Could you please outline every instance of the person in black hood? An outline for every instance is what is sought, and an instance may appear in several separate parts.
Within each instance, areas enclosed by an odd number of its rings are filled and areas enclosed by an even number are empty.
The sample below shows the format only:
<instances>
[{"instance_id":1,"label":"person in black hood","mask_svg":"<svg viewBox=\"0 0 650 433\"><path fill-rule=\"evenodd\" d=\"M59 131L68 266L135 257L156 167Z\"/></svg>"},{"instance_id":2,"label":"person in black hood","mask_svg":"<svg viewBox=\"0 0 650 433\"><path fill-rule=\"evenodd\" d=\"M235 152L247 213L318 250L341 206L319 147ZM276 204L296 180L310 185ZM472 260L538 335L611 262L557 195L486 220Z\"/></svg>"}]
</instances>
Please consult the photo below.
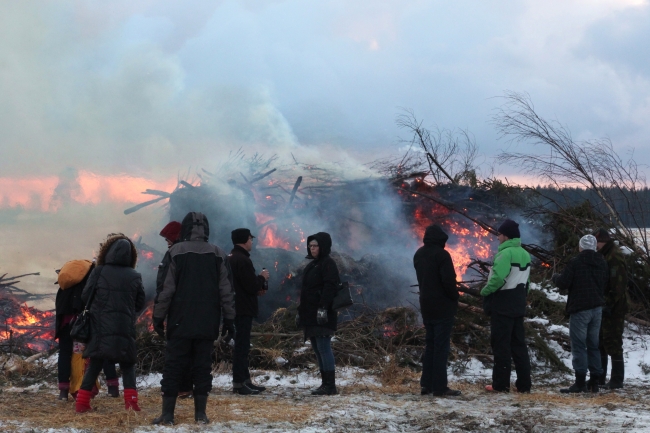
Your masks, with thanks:
<instances>
[{"instance_id":1,"label":"person in black hood","mask_svg":"<svg viewBox=\"0 0 650 433\"><path fill-rule=\"evenodd\" d=\"M181 240L168 250L170 261L163 278L163 288L155 299L153 316L154 330L167 339L163 377L161 381L162 400L162 414L153 420L153 424L173 424L175 408L183 371L191 367L196 422L208 424L209 420L205 413L208 395L212 387L212 377L211 373L213 345L218 336L223 311L223 332L234 333L234 323L235 314L232 289L226 259L226 253L220 248L209 243L209 224L206 216L198 212L190 212L182 219Z\"/></svg>"},{"instance_id":2,"label":"person in black hood","mask_svg":"<svg viewBox=\"0 0 650 433\"><path fill-rule=\"evenodd\" d=\"M459 295L456 284L456 274L450 254L444 249L448 236L438 225L430 225L426 230L423 239L424 245L415 253L413 261L417 276L420 294L420 308L426 331L426 344L425 351L422 357L423 369L420 383L422 395L431 394L438 396L454 396L461 395L460 391L449 389L447 385L447 362L449 354L451 333L458 306Z\"/></svg>"},{"instance_id":3,"label":"person in black hood","mask_svg":"<svg viewBox=\"0 0 650 433\"><path fill-rule=\"evenodd\" d=\"M559 390L563 393L598 392L599 377L603 373L599 348L599 334L602 316L602 307L605 303L604 292L609 277L607 263L603 256L596 252L597 244L596 238L591 235L585 235L579 240L579 254L570 261L561 274L553 275L552 280L561 291L568 291L566 311L570 316L570 333L572 360L576 381L571 387ZM586 372L590 371L590 380L586 383Z\"/></svg>"},{"instance_id":4,"label":"person in black hood","mask_svg":"<svg viewBox=\"0 0 650 433\"><path fill-rule=\"evenodd\" d=\"M90 358L90 364L85 373L76 401L76 412L85 412L91 410L89 402L92 395L92 389L103 366L105 360L120 364L123 376L125 408L139 411L135 379L135 364L137 358L135 322L137 317L136 313L144 308L145 296L141 276L135 269L137 258L136 248L129 238L122 234L111 234L101 246L97 259L97 265L90 275L81 297L91 316L91 335L83 354L84 358Z\"/></svg>"},{"instance_id":5,"label":"person in black hood","mask_svg":"<svg viewBox=\"0 0 650 433\"><path fill-rule=\"evenodd\" d=\"M324 232L320 232L308 237L307 242L308 253L307 258L312 260L304 270L297 321L298 325L304 327L305 340L309 339L318 361L322 380L322 385L311 393L315 395L332 395L337 394L335 382L335 361L331 346L331 339L337 328L337 312L330 307L339 287L340 279L336 263L330 256L332 241L330 235Z\"/></svg>"}]
</instances>

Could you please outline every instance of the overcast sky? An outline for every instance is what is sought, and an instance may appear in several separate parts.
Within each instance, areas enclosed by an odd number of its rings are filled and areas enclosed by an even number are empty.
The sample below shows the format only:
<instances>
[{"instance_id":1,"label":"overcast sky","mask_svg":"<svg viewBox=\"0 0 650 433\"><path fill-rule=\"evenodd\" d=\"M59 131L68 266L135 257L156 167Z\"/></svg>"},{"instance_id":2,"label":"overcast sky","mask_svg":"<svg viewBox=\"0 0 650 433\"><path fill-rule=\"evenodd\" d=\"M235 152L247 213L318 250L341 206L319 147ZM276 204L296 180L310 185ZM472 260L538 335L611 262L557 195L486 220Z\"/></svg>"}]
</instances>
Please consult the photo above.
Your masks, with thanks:
<instances>
[{"instance_id":1,"label":"overcast sky","mask_svg":"<svg viewBox=\"0 0 650 433\"><path fill-rule=\"evenodd\" d=\"M600 0L440 1L426 0L236 1L115 0L107 1L16 1L0 3L0 177L57 175L68 166L100 173L122 172L157 177L217 161L225 150L242 147L283 154L328 145L347 150L363 162L397 147L401 132L394 123L401 107L409 108L430 127L470 129L484 155L493 156L507 144L498 141L489 120L504 90L528 92L542 116L562 121L577 138L610 137L618 148L634 147L641 163L650 153L650 7L647 0Z\"/></svg>"}]
</instances>

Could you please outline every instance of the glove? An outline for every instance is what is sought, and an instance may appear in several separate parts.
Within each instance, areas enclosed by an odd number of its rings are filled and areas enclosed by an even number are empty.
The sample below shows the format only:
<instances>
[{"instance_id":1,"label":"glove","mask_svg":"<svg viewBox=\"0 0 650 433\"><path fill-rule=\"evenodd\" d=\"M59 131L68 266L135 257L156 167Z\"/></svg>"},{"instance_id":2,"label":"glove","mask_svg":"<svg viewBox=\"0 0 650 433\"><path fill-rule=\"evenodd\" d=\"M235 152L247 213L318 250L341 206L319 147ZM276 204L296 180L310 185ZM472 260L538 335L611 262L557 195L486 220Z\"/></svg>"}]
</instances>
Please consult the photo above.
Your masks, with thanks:
<instances>
[{"instance_id":1,"label":"glove","mask_svg":"<svg viewBox=\"0 0 650 433\"><path fill-rule=\"evenodd\" d=\"M221 338L222 336L224 340L227 344L234 336L235 332L234 320L232 319L228 319L224 318L223 320L223 324L221 334Z\"/></svg>"},{"instance_id":2,"label":"glove","mask_svg":"<svg viewBox=\"0 0 650 433\"><path fill-rule=\"evenodd\" d=\"M319 308L317 312L317 321L318 325L323 325L327 323L328 321L327 310L322 308Z\"/></svg>"},{"instance_id":3,"label":"glove","mask_svg":"<svg viewBox=\"0 0 650 433\"><path fill-rule=\"evenodd\" d=\"M165 337L164 328L164 318L155 318L154 316L153 321L153 328L156 333L161 337L163 338Z\"/></svg>"},{"instance_id":4,"label":"glove","mask_svg":"<svg viewBox=\"0 0 650 433\"><path fill-rule=\"evenodd\" d=\"M295 322L296 328L300 328L300 317L299 313L297 313L295 318Z\"/></svg>"}]
</instances>

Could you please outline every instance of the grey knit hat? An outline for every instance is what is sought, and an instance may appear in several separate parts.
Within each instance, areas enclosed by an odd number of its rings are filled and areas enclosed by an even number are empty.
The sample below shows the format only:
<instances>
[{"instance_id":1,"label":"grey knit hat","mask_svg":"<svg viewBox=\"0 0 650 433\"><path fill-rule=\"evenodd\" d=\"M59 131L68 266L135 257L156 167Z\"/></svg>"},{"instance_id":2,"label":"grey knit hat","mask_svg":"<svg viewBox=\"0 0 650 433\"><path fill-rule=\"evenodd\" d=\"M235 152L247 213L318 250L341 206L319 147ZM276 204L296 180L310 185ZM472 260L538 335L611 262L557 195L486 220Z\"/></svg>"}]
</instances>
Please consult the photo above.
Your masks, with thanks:
<instances>
[{"instance_id":1,"label":"grey knit hat","mask_svg":"<svg viewBox=\"0 0 650 433\"><path fill-rule=\"evenodd\" d=\"M592 235L584 235L580 240L579 245L582 250L591 250L596 251L597 243L596 237Z\"/></svg>"}]
</instances>

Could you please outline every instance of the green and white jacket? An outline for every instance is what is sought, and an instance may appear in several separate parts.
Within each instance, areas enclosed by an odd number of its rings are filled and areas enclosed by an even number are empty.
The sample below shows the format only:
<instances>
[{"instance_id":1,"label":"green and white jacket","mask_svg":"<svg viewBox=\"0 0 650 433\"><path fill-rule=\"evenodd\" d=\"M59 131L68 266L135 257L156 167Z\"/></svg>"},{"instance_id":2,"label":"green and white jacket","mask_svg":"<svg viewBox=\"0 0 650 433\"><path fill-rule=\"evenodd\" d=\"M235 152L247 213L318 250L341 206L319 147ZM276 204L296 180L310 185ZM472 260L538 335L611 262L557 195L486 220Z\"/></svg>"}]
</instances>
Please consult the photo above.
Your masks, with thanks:
<instances>
[{"instance_id":1,"label":"green and white jacket","mask_svg":"<svg viewBox=\"0 0 650 433\"><path fill-rule=\"evenodd\" d=\"M487 314L494 313L511 317L521 317L525 315L526 299L530 281L530 267L531 261L529 253L521 247L521 241L518 237L506 241L499 245L498 251L494 258L494 263L489 275L487 285L481 290L480 294L485 297L484 307Z\"/></svg>"}]
</instances>

